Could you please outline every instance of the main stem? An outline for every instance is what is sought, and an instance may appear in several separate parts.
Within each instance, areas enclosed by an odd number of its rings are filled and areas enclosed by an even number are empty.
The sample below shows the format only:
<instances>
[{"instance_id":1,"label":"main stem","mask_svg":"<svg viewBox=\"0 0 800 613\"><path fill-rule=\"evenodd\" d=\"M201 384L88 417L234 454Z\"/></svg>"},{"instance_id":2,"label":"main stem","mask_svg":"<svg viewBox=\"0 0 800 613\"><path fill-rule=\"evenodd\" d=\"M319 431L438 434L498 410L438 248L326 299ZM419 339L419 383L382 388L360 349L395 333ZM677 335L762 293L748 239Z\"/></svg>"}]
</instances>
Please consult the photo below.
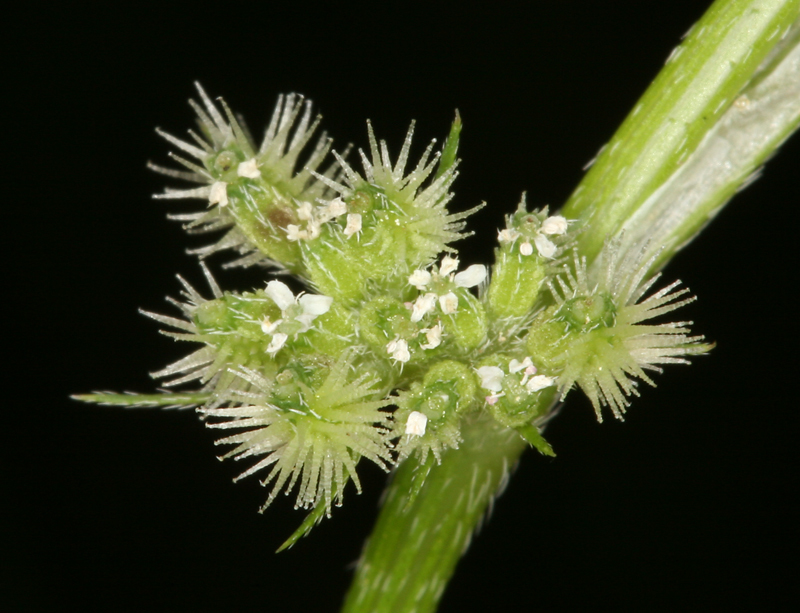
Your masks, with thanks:
<instances>
[{"instance_id":1,"label":"main stem","mask_svg":"<svg viewBox=\"0 0 800 613\"><path fill-rule=\"evenodd\" d=\"M462 434L464 440L459 449L446 451L440 465L433 467L417 497L409 504L409 495L416 470L425 470L412 457L398 468L387 490L385 500L372 536L366 544L343 608L343 613L421 613L434 612L459 559L470 543L473 534L493 500L504 487L510 472L527 444L515 431L500 426L486 416L467 418Z\"/></svg>"}]
</instances>

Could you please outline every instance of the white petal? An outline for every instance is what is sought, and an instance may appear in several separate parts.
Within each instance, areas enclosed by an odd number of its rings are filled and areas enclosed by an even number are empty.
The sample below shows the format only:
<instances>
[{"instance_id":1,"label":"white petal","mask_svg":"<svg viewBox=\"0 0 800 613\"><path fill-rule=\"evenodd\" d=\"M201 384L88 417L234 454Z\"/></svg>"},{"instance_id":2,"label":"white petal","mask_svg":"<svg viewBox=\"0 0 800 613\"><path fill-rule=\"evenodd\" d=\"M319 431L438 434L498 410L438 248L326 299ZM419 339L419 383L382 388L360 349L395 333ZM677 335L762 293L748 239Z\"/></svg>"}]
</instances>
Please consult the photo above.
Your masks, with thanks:
<instances>
[{"instance_id":1,"label":"white petal","mask_svg":"<svg viewBox=\"0 0 800 613\"><path fill-rule=\"evenodd\" d=\"M313 294L302 294L298 299L298 303L302 306L303 312L315 316L321 315L328 312L333 301L333 298L328 296Z\"/></svg>"},{"instance_id":2,"label":"white petal","mask_svg":"<svg viewBox=\"0 0 800 613\"><path fill-rule=\"evenodd\" d=\"M298 203L298 210L297 214L299 219L304 220L308 220L312 218L313 214L313 205L309 202L303 201Z\"/></svg>"},{"instance_id":3,"label":"white petal","mask_svg":"<svg viewBox=\"0 0 800 613\"><path fill-rule=\"evenodd\" d=\"M279 319L274 322L270 321L269 317L265 317L261 323L261 328L264 333L272 335L283 320Z\"/></svg>"},{"instance_id":4,"label":"white petal","mask_svg":"<svg viewBox=\"0 0 800 613\"><path fill-rule=\"evenodd\" d=\"M305 230L301 230L299 225L292 224L288 224L285 230L287 234L287 239L291 241L295 241L308 238L308 234Z\"/></svg>"},{"instance_id":5,"label":"white petal","mask_svg":"<svg viewBox=\"0 0 800 613\"><path fill-rule=\"evenodd\" d=\"M410 355L407 342L402 339L396 339L387 344L387 351L394 360L405 363L410 359Z\"/></svg>"},{"instance_id":6,"label":"white petal","mask_svg":"<svg viewBox=\"0 0 800 613\"><path fill-rule=\"evenodd\" d=\"M448 256L444 256L442 260L441 265L439 270L439 274L444 277L457 270L459 263L459 259Z\"/></svg>"},{"instance_id":7,"label":"white petal","mask_svg":"<svg viewBox=\"0 0 800 613\"><path fill-rule=\"evenodd\" d=\"M427 330L423 330L426 334L426 338L429 342L425 344L420 344L420 347L425 350L437 348L441 344L442 332L442 328L440 324L438 324Z\"/></svg>"},{"instance_id":8,"label":"white petal","mask_svg":"<svg viewBox=\"0 0 800 613\"><path fill-rule=\"evenodd\" d=\"M221 207L224 207L228 205L227 189L227 183L218 181L212 184L209 194L209 205L217 204Z\"/></svg>"},{"instance_id":9,"label":"white petal","mask_svg":"<svg viewBox=\"0 0 800 613\"><path fill-rule=\"evenodd\" d=\"M455 284L459 287L469 288L478 285L486 278L487 272L486 266L482 265L471 265L465 270L455 275L454 280Z\"/></svg>"},{"instance_id":10,"label":"white petal","mask_svg":"<svg viewBox=\"0 0 800 613\"><path fill-rule=\"evenodd\" d=\"M498 231L498 241L501 243L509 243L514 241L519 238L520 234L517 230L511 229L506 229Z\"/></svg>"},{"instance_id":11,"label":"white petal","mask_svg":"<svg viewBox=\"0 0 800 613\"><path fill-rule=\"evenodd\" d=\"M257 160L253 158L239 164L237 171L238 176L252 179L256 179L260 177L261 173L257 166Z\"/></svg>"},{"instance_id":12,"label":"white petal","mask_svg":"<svg viewBox=\"0 0 800 613\"><path fill-rule=\"evenodd\" d=\"M439 297L439 302L442 312L446 314L452 314L456 313L458 306L458 298L453 292L449 292L444 295Z\"/></svg>"},{"instance_id":13,"label":"white petal","mask_svg":"<svg viewBox=\"0 0 800 613\"><path fill-rule=\"evenodd\" d=\"M519 249L520 253L524 256L530 256L533 252L533 247L529 241L525 241L520 245Z\"/></svg>"},{"instance_id":14,"label":"white petal","mask_svg":"<svg viewBox=\"0 0 800 613\"><path fill-rule=\"evenodd\" d=\"M416 270L409 276L408 280L409 284L421 289L429 283L431 279L431 273L427 271L423 270Z\"/></svg>"},{"instance_id":15,"label":"white petal","mask_svg":"<svg viewBox=\"0 0 800 613\"><path fill-rule=\"evenodd\" d=\"M347 214L347 224L344 230L344 233L348 238L355 234L360 232L362 228L362 218L360 214Z\"/></svg>"},{"instance_id":16,"label":"white petal","mask_svg":"<svg viewBox=\"0 0 800 613\"><path fill-rule=\"evenodd\" d=\"M418 411L412 411L407 420L405 428L405 433L410 435L421 436L425 434L428 417Z\"/></svg>"},{"instance_id":17,"label":"white petal","mask_svg":"<svg viewBox=\"0 0 800 613\"><path fill-rule=\"evenodd\" d=\"M515 359L512 359L509 364L509 372L513 374L532 366L532 361L530 357L527 357L521 362Z\"/></svg>"},{"instance_id":18,"label":"white petal","mask_svg":"<svg viewBox=\"0 0 800 613\"><path fill-rule=\"evenodd\" d=\"M347 211L346 205L341 198L338 197L328 202L326 213L332 218L334 218L343 215Z\"/></svg>"},{"instance_id":19,"label":"white petal","mask_svg":"<svg viewBox=\"0 0 800 613\"><path fill-rule=\"evenodd\" d=\"M265 292L268 297L272 299L281 311L285 311L287 308L295 303L295 298L289 287L282 282L274 280L268 283Z\"/></svg>"},{"instance_id":20,"label":"white petal","mask_svg":"<svg viewBox=\"0 0 800 613\"><path fill-rule=\"evenodd\" d=\"M534 242L539 253L542 257L550 259L555 255L556 251L556 247L550 240L543 236L539 235L534 238Z\"/></svg>"},{"instance_id":21,"label":"white petal","mask_svg":"<svg viewBox=\"0 0 800 613\"><path fill-rule=\"evenodd\" d=\"M316 238L320 235L321 231L321 224L317 221L312 219L308 222L307 229L308 239L312 240Z\"/></svg>"},{"instance_id":22,"label":"white petal","mask_svg":"<svg viewBox=\"0 0 800 613\"><path fill-rule=\"evenodd\" d=\"M562 216L550 216L542 224L540 231L541 233L551 235L562 235L568 230L568 221Z\"/></svg>"},{"instance_id":23,"label":"white petal","mask_svg":"<svg viewBox=\"0 0 800 613\"><path fill-rule=\"evenodd\" d=\"M477 373L481 379L481 387L497 393L502 390L502 381L505 375L503 371L499 367L489 366L484 366L477 369Z\"/></svg>"},{"instance_id":24,"label":"white petal","mask_svg":"<svg viewBox=\"0 0 800 613\"><path fill-rule=\"evenodd\" d=\"M299 332L305 332L310 329L313 322L316 316L308 313L304 313L295 317L295 321L299 322L303 327Z\"/></svg>"},{"instance_id":25,"label":"white petal","mask_svg":"<svg viewBox=\"0 0 800 613\"><path fill-rule=\"evenodd\" d=\"M273 355L279 351L285 344L288 338L287 334L281 333L277 333L273 335L272 340L268 347L266 351L271 355Z\"/></svg>"},{"instance_id":26,"label":"white petal","mask_svg":"<svg viewBox=\"0 0 800 613\"><path fill-rule=\"evenodd\" d=\"M554 377L550 377L543 375L534 376L527 382L526 387L530 392L535 392L551 386L555 384L556 379Z\"/></svg>"},{"instance_id":27,"label":"white petal","mask_svg":"<svg viewBox=\"0 0 800 613\"><path fill-rule=\"evenodd\" d=\"M412 306L411 322L419 322L424 316L435 308L437 297L436 293L426 293L426 294L419 296Z\"/></svg>"}]
</instances>

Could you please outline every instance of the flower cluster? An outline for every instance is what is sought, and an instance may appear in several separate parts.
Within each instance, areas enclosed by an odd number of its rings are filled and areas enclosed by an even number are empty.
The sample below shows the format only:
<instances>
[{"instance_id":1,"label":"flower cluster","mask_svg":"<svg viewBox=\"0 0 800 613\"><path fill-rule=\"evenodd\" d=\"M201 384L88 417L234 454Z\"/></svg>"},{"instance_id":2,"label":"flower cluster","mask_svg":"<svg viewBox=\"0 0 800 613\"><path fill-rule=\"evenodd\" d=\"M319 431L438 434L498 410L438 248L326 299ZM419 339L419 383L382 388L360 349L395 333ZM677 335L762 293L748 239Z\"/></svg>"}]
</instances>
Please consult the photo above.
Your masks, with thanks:
<instances>
[{"instance_id":1,"label":"flower cluster","mask_svg":"<svg viewBox=\"0 0 800 613\"><path fill-rule=\"evenodd\" d=\"M316 177L337 178L338 166L330 165L323 173L317 173L330 149L332 141L323 134L297 172L296 167L303 151L319 125L320 117L311 124L311 103L296 95L280 96L262 142L258 147L222 100L222 113L198 84L197 88L202 104L190 101L197 115L202 135L189 131L192 142L180 139L160 130L159 134L193 161L177 154L169 155L188 170L182 171L151 164L151 168L166 176L205 185L186 189L169 189L155 197L163 199L199 199L207 201L207 210L197 213L176 215L172 218L185 222L186 229L194 233L228 229L218 242L195 251L201 258L226 249L233 249L242 255L234 264L241 265L269 262L302 274L301 258L298 247L285 239L290 226L301 223L299 202L311 203L331 197L332 191Z\"/></svg>"},{"instance_id":2,"label":"flower cluster","mask_svg":"<svg viewBox=\"0 0 800 613\"><path fill-rule=\"evenodd\" d=\"M498 231L498 248L495 253L495 262L492 272L492 279L487 300L490 311L503 322L499 330L514 331L527 326L527 319L536 303L540 300L541 289L546 279L561 271L562 256L568 250L573 239L568 220L560 215L549 216L547 207L539 211L528 211L524 194L515 213L506 217L506 228Z\"/></svg>"},{"instance_id":3,"label":"flower cluster","mask_svg":"<svg viewBox=\"0 0 800 613\"><path fill-rule=\"evenodd\" d=\"M562 236L567 233L568 223L564 216L556 215L540 220L535 216L531 216L516 227L512 220L508 228L498 231L498 241L501 245L506 243L513 244L519 241L518 248L519 254L524 257L532 256L535 249L539 256L548 259L554 259L558 249L556 245L551 239L556 236Z\"/></svg>"},{"instance_id":4,"label":"flower cluster","mask_svg":"<svg viewBox=\"0 0 800 613\"><path fill-rule=\"evenodd\" d=\"M271 335L272 339L266 350L268 354L273 355L282 348L293 332L295 336L310 329L312 323L315 318L328 312L333 301L332 297L302 293L296 297L286 285L279 281L273 280L268 283L265 292L281 311L281 319L272 322L267 315L261 322L261 328L264 333Z\"/></svg>"},{"instance_id":5,"label":"flower cluster","mask_svg":"<svg viewBox=\"0 0 800 613\"><path fill-rule=\"evenodd\" d=\"M406 363L411 359L410 347L409 343L416 339L418 348L422 350L433 350L440 346L446 327L458 338L462 338L465 330L465 319L470 325L475 323L469 313L481 308L473 295L466 290L477 286L483 282L488 274L484 265L472 265L462 272L456 273L459 259L444 255L440 267L433 266L431 270L417 269L408 278L408 284L420 291L414 302L405 302L405 307L410 310L408 331L405 338L399 333L386 344L386 350L396 362ZM459 311L460 299L462 305L466 304L471 308Z\"/></svg>"},{"instance_id":6,"label":"flower cluster","mask_svg":"<svg viewBox=\"0 0 800 613\"><path fill-rule=\"evenodd\" d=\"M285 230L289 241L313 240L319 237L321 233L322 224L337 218L346 213L346 204L339 198L335 198L320 206L314 207L311 202L304 201L298 202L297 217L304 225L288 224ZM358 223L360 229L360 216L349 215L354 225ZM348 230L345 231L349 238L355 231L348 226Z\"/></svg>"},{"instance_id":7,"label":"flower cluster","mask_svg":"<svg viewBox=\"0 0 800 613\"><path fill-rule=\"evenodd\" d=\"M225 248L240 252L239 265L266 263L293 275L309 292L296 292L282 280L266 279L263 286L249 292L223 292L201 262L213 296L208 300L183 280L183 302L174 301L184 318L145 313L173 330L164 333L201 347L152 375L168 379L161 395L97 394L79 397L88 401L130 405L195 406L210 428L227 431L217 444L234 446L221 457L256 461L236 479L261 472L270 491L264 508L282 491L297 491L296 506L311 509L310 524L340 503L350 480L361 490L356 466L363 457L385 469L405 460L425 465L414 486L461 444L464 420L488 424L522 437L542 453L554 453L539 431L555 403L577 384L590 398L600 419L605 404L620 418L639 379L653 384L646 372L708 350L701 337L689 335L689 323L645 323L692 301L675 283L644 298L658 276L645 280L653 260L642 261L642 252L623 253L614 239L591 267L574 251L578 226L562 215L528 208L524 198L500 231L492 268L476 263L461 270L453 242L464 236L464 219L480 206L461 213L448 213L461 125L458 115L440 153L430 143L413 170L407 172L413 123L395 161L368 126L369 155L360 150L363 175L334 150L334 163L320 171L331 144L324 134L309 153L303 153L320 120L311 122L311 105L295 95L280 98L262 144L256 145L222 100L217 107L198 85L202 105L193 103L203 135L190 132L191 142L159 132L184 155L171 156L189 172L153 167L170 177L203 185L164 192L161 199L198 198L207 202L203 212L178 216L190 231L226 230L221 240L196 252L202 259ZM192 390L169 391L184 384Z\"/></svg>"}]
</instances>

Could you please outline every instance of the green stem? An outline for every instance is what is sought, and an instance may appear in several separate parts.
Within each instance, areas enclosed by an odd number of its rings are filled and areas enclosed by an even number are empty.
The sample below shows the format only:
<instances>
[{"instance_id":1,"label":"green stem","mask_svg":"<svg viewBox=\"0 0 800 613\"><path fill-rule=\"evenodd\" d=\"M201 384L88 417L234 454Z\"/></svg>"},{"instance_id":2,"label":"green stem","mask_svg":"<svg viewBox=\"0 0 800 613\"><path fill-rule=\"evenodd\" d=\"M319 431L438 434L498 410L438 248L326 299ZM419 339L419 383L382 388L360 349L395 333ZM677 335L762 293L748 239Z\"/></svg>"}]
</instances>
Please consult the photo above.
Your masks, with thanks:
<instances>
[{"instance_id":1,"label":"green stem","mask_svg":"<svg viewBox=\"0 0 800 613\"><path fill-rule=\"evenodd\" d=\"M514 431L500 426L484 415L466 420L462 432L464 441L458 450L451 450L444 454L441 465L433 467L417 497L409 504L409 494L415 470L420 466L411 458L400 466L388 488L383 506L372 535L366 544L342 613L378 613L431 612L435 610L458 560L470 543L474 531L479 524L492 500L504 487L510 471L526 446L525 441Z\"/></svg>"},{"instance_id":2,"label":"green stem","mask_svg":"<svg viewBox=\"0 0 800 613\"><path fill-rule=\"evenodd\" d=\"M565 205L564 214L583 221L588 230L580 238L580 249L591 260L600 252L607 237L625 232L624 241L627 245L649 242L656 251L665 243L672 243L659 257L664 264L727 200L763 160L797 127L798 77L791 51L796 48L800 0L717 0L692 29L604 149ZM640 236L668 217L661 236ZM717 176L718 170L730 170L723 179ZM732 142L731 135L748 135Z\"/></svg>"}]
</instances>

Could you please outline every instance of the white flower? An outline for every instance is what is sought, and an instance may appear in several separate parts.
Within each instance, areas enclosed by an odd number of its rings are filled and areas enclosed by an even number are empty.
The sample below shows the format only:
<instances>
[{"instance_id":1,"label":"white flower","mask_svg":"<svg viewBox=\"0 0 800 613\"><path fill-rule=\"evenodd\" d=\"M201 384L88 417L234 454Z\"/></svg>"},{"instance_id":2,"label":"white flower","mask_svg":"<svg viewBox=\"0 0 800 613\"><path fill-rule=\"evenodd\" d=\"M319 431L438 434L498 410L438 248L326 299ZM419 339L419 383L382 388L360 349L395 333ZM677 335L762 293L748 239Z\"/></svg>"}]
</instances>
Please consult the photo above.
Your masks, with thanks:
<instances>
[{"instance_id":1,"label":"white flower","mask_svg":"<svg viewBox=\"0 0 800 613\"><path fill-rule=\"evenodd\" d=\"M326 214L331 218L335 218L340 216L346 213L346 205L343 200L339 197L330 200L326 208Z\"/></svg>"},{"instance_id":2,"label":"white flower","mask_svg":"<svg viewBox=\"0 0 800 613\"><path fill-rule=\"evenodd\" d=\"M526 389L531 392L536 392L551 386L555 384L556 380L554 377L550 377L543 375L535 375L529 380L526 385Z\"/></svg>"},{"instance_id":3,"label":"white flower","mask_svg":"<svg viewBox=\"0 0 800 613\"><path fill-rule=\"evenodd\" d=\"M347 224L344 230L344 233L348 238L357 233L361 232L362 226L362 218L360 214L347 214Z\"/></svg>"},{"instance_id":4,"label":"white flower","mask_svg":"<svg viewBox=\"0 0 800 613\"><path fill-rule=\"evenodd\" d=\"M287 239L291 241L303 240L308 238L308 233L306 230L302 230L299 225L292 224L288 224L285 230L287 234Z\"/></svg>"},{"instance_id":5,"label":"white flower","mask_svg":"<svg viewBox=\"0 0 800 613\"><path fill-rule=\"evenodd\" d=\"M520 235L519 231L512 229L504 229L499 231L498 232L498 241L501 243L507 243L514 242Z\"/></svg>"},{"instance_id":6,"label":"white flower","mask_svg":"<svg viewBox=\"0 0 800 613\"><path fill-rule=\"evenodd\" d=\"M513 358L509 363L509 372L513 374L526 369L533 367L535 372L535 368L530 357L525 357L523 361L521 362Z\"/></svg>"},{"instance_id":7,"label":"white flower","mask_svg":"<svg viewBox=\"0 0 800 613\"><path fill-rule=\"evenodd\" d=\"M407 341L398 338L388 343L386 347L387 351L393 359L399 362L404 363L410 360L410 353L409 353Z\"/></svg>"},{"instance_id":8,"label":"white flower","mask_svg":"<svg viewBox=\"0 0 800 613\"><path fill-rule=\"evenodd\" d=\"M414 322L419 322L424 316L435 308L437 297L436 293L427 293L423 295L420 295L414 303L412 308L411 321Z\"/></svg>"},{"instance_id":9,"label":"white flower","mask_svg":"<svg viewBox=\"0 0 800 613\"><path fill-rule=\"evenodd\" d=\"M346 205L341 198L338 197L331 200L324 206L318 208L318 223L325 223L346 213Z\"/></svg>"},{"instance_id":10,"label":"white flower","mask_svg":"<svg viewBox=\"0 0 800 613\"><path fill-rule=\"evenodd\" d=\"M502 381L505 375L501 368L493 366L482 366L476 371L481 380L480 386L493 392L500 392L502 389Z\"/></svg>"},{"instance_id":11,"label":"white flower","mask_svg":"<svg viewBox=\"0 0 800 613\"><path fill-rule=\"evenodd\" d=\"M422 331L425 332L428 343L424 344L420 344L420 348L427 350L436 348L441 344L442 332L442 328L441 324L437 324L431 328Z\"/></svg>"},{"instance_id":12,"label":"white flower","mask_svg":"<svg viewBox=\"0 0 800 613\"><path fill-rule=\"evenodd\" d=\"M264 333L272 335L276 331L278 326L282 323L283 319L279 319L272 323L269 317L265 317L261 323L261 328Z\"/></svg>"},{"instance_id":13,"label":"white flower","mask_svg":"<svg viewBox=\"0 0 800 613\"><path fill-rule=\"evenodd\" d=\"M295 297L294 295L287 285L279 281L273 280L268 283L265 292L268 297L273 300L282 312L295 303Z\"/></svg>"},{"instance_id":14,"label":"white flower","mask_svg":"<svg viewBox=\"0 0 800 613\"><path fill-rule=\"evenodd\" d=\"M456 274L454 280L456 286L467 288L473 287L481 283L486 278L487 272L486 266L482 265L472 265L465 270Z\"/></svg>"},{"instance_id":15,"label":"white flower","mask_svg":"<svg viewBox=\"0 0 800 613\"><path fill-rule=\"evenodd\" d=\"M562 216L556 215L558 216L552 216L545 219L540 228L540 232L543 234L552 235L562 235L568 230L568 221Z\"/></svg>"},{"instance_id":16,"label":"white flower","mask_svg":"<svg viewBox=\"0 0 800 613\"><path fill-rule=\"evenodd\" d=\"M266 351L273 355L283 347L288 337L287 333L275 331L288 319L296 321L302 325L302 329L298 330L296 326L282 328L288 332L296 334L307 331L316 317L325 313L330 309L333 299L327 296L303 293L296 297L286 285L279 281L269 281L265 293L278 307L281 311L283 318L272 323L267 317L261 323L261 329L266 334L272 334L272 340Z\"/></svg>"},{"instance_id":17,"label":"white flower","mask_svg":"<svg viewBox=\"0 0 800 613\"><path fill-rule=\"evenodd\" d=\"M439 302L442 312L446 314L453 314L457 312L458 304L458 297L453 292L449 292L443 296L439 296Z\"/></svg>"},{"instance_id":18,"label":"white flower","mask_svg":"<svg viewBox=\"0 0 800 613\"><path fill-rule=\"evenodd\" d=\"M266 288L265 293L270 299L272 299L282 312L295 303L295 297L294 295L287 285L279 281L273 280L268 283Z\"/></svg>"},{"instance_id":19,"label":"white flower","mask_svg":"<svg viewBox=\"0 0 800 613\"><path fill-rule=\"evenodd\" d=\"M556 247L550 240L543 236L539 235L534 238L534 242L538 251L541 256L545 258L550 259L555 255L556 251Z\"/></svg>"},{"instance_id":20,"label":"white flower","mask_svg":"<svg viewBox=\"0 0 800 613\"><path fill-rule=\"evenodd\" d=\"M332 297L316 294L310 294L302 293L297 299L305 314L309 314L315 317L324 314L328 312L333 301Z\"/></svg>"},{"instance_id":21,"label":"white flower","mask_svg":"<svg viewBox=\"0 0 800 613\"><path fill-rule=\"evenodd\" d=\"M284 345L288 339L288 335L283 333L275 333L272 337L272 339L266 351L271 355L273 355L279 351Z\"/></svg>"},{"instance_id":22,"label":"white flower","mask_svg":"<svg viewBox=\"0 0 800 613\"><path fill-rule=\"evenodd\" d=\"M312 219L307 223L307 229L308 239L312 240L316 238L320 235L321 231L321 225L319 221Z\"/></svg>"},{"instance_id":23,"label":"white flower","mask_svg":"<svg viewBox=\"0 0 800 613\"><path fill-rule=\"evenodd\" d=\"M509 364L509 373L516 373L523 370L523 377L520 382L521 385L525 386L531 376L536 374L537 370L530 357L525 357L522 363L515 359L512 359Z\"/></svg>"},{"instance_id":24,"label":"white flower","mask_svg":"<svg viewBox=\"0 0 800 613\"><path fill-rule=\"evenodd\" d=\"M228 205L227 189L227 183L219 181L212 184L209 193L209 205L217 204L221 207L224 207Z\"/></svg>"},{"instance_id":25,"label":"white flower","mask_svg":"<svg viewBox=\"0 0 800 613\"><path fill-rule=\"evenodd\" d=\"M416 287L417 289L422 290L431 280L431 273L427 271L423 270L416 270L409 276L408 281L409 284Z\"/></svg>"},{"instance_id":26,"label":"white flower","mask_svg":"<svg viewBox=\"0 0 800 613\"><path fill-rule=\"evenodd\" d=\"M519 250L522 256L530 256L533 252L533 247L529 241L525 241L520 245Z\"/></svg>"},{"instance_id":27,"label":"white flower","mask_svg":"<svg viewBox=\"0 0 800 613\"><path fill-rule=\"evenodd\" d=\"M333 298L323 295L302 293L296 297L286 285L279 281L269 281L265 293L278 307L281 311L284 319L293 319L303 325L302 332L308 330L315 318L327 312L333 302ZM284 320L280 320L270 326L276 326ZM262 331L265 325L262 321ZM263 331L270 333L267 329Z\"/></svg>"},{"instance_id":28,"label":"white flower","mask_svg":"<svg viewBox=\"0 0 800 613\"><path fill-rule=\"evenodd\" d=\"M328 221L331 217L324 217L318 220L314 214L314 207L309 201L295 201L297 205L297 218L307 223L304 229L301 225L289 224L286 227L287 239L291 241L308 240L312 240L320 236L322 223ZM327 209L322 209L324 214Z\"/></svg>"},{"instance_id":29,"label":"white flower","mask_svg":"<svg viewBox=\"0 0 800 613\"><path fill-rule=\"evenodd\" d=\"M407 420L405 428L405 434L416 436L421 436L425 434L428 417L417 411L412 411Z\"/></svg>"},{"instance_id":30,"label":"white flower","mask_svg":"<svg viewBox=\"0 0 800 613\"><path fill-rule=\"evenodd\" d=\"M439 275L443 277L457 270L459 263L459 259L448 256L444 256L442 260L441 265L439 271Z\"/></svg>"},{"instance_id":31,"label":"white flower","mask_svg":"<svg viewBox=\"0 0 800 613\"><path fill-rule=\"evenodd\" d=\"M308 220L312 219L313 215L313 207L311 203L306 201L298 202L298 210L297 214L299 219L304 220Z\"/></svg>"},{"instance_id":32,"label":"white flower","mask_svg":"<svg viewBox=\"0 0 800 613\"><path fill-rule=\"evenodd\" d=\"M261 173L257 166L257 160L253 158L244 162L240 163L237 169L237 175L245 178L256 179L260 177Z\"/></svg>"},{"instance_id":33,"label":"white flower","mask_svg":"<svg viewBox=\"0 0 800 613\"><path fill-rule=\"evenodd\" d=\"M303 312L295 317L295 321L300 322L303 326L303 332L309 329L314 319L318 316L328 312L332 303L333 298L324 295L308 294L301 294L297 299L297 303L301 306Z\"/></svg>"}]
</instances>

